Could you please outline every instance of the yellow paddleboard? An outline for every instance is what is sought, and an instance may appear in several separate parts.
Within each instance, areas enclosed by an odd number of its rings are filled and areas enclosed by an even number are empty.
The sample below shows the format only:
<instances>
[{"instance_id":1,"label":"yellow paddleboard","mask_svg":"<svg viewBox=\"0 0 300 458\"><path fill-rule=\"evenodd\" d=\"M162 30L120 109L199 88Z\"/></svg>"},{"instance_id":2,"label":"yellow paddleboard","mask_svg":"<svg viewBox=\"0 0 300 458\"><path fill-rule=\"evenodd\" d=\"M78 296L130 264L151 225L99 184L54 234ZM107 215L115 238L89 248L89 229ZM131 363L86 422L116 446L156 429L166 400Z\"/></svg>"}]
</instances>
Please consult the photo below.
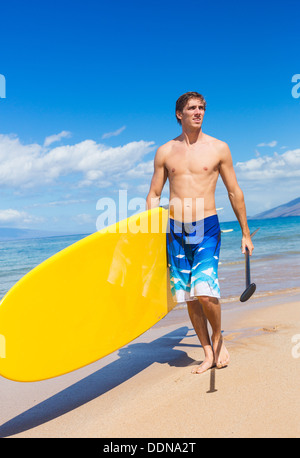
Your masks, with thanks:
<instances>
[{"instance_id":1,"label":"yellow paddleboard","mask_svg":"<svg viewBox=\"0 0 300 458\"><path fill-rule=\"evenodd\" d=\"M80 368L101 358L122 347L146 331L167 314L175 305L172 299L169 288L166 256L166 232L168 211L162 208L157 208L131 217L85 238L56 254L35 268L21 279L6 295L0 303L0 375L15 381L38 381L61 375Z\"/></svg>"}]
</instances>

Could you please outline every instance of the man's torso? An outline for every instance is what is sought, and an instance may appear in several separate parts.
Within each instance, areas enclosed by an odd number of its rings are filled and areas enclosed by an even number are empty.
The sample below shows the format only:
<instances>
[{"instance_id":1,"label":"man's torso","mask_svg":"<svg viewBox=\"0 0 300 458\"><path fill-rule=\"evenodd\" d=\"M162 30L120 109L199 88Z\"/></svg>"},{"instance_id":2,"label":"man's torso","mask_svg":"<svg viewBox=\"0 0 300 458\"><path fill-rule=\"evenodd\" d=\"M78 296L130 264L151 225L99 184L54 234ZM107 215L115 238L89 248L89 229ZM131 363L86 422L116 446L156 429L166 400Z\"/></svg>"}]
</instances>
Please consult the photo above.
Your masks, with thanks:
<instances>
[{"instance_id":1,"label":"man's torso","mask_svg":"<svg viewBox=\"0 0 300 458\"><path fill-rule=\"evenodd\" d=\"M165 153L165 167L169 181L170 191L170 216L175 219L183 221L196 221L207 217L216 214L215 201L215 193L216 185L219 174L220 161L221 157L222 142L203 133L202 141L189 146L179 137L169 142L164 145Z\"/></svg>"}]
</instances>

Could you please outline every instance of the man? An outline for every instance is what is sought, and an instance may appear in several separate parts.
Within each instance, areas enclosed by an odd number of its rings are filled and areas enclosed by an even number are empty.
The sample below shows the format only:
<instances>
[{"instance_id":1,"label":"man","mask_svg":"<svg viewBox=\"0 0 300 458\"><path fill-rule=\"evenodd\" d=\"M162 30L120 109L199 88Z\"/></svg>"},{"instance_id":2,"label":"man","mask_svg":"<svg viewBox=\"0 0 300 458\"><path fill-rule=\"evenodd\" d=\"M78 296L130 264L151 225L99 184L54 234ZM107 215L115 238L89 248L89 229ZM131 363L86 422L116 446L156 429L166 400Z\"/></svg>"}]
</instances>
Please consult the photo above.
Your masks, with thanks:
<instances>
[{"instance_id":1,"label":"man","mask_svg":"<svg viewBox=\"0 0 300 458\"><path fill-rule=\"evenodd\" d=\"M202 132L202 125L207 103L203 96L196 92L188 92L177 99L175 112L177 120L182 127L182 134L158 148L154 161L154 172L147 200L148 209L159 206L161 193L167 179L169 179L170 200L169 211L169 225L167 237L168 259L170 270L172 293L176 302L187 301L190 318L204 351L205 358L201 365L193 369L193 373L200 374L215 366L219 369L229 364L229 355L222 338L221 329L221 319L220 294L217 273L220 244L220 230L215 203L215 191L219 173L228 191L229 199L242 231L242 253L248 248L251 256L253 247L247 222L243 193L238 184L233 166L231 154L227 144ZM212 329L212 334L210 340L207 324L208 319Z\"/></svg>"}]
</instances>

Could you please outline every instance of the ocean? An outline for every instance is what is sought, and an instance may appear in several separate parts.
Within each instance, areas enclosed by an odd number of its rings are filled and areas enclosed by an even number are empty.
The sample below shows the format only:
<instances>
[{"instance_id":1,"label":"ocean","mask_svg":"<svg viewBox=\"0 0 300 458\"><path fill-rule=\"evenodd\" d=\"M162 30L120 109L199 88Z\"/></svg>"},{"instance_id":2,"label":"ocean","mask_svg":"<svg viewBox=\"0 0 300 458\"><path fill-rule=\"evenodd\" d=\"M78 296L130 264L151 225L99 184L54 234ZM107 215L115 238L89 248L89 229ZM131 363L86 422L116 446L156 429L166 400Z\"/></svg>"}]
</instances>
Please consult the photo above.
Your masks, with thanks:
<instances>
[{"instance_id":1,"label":"ocean","mask_svg":"<svg viewBox=\"0 0 300 458\"><path fill-rule=\"evenodd\" d=\"M282 291L298 289L300 285L300 238L299 229L300 217L294 217L263 219L250 219L248 222L251 233L259 227L259 230L253 239L255 249L251 258L251 281L256 283L257 289L255 294L259 296L274 294ZM17 281L33 268L54 254L81 239L89 234L12 240L0 242L0 300ZM232 231L222 233L219 272L219 279L222 298L221 302L228 303L236 301L245 288L245 277L244 270L245 258L241 251L241 232L238 221L220 223L222 230L234 229Z\"/></svg>"},{"instance_id":2,"label":"ocean","mask_svg":"<svg viewBox=\"0 0 300 458\"><path fill-rule=\"evenodd\" d=\"M255 296L262 296L295 290L300 287L300 216L284 217L268 219L249 219L248 223L251 233L260 228L253 238L254 250L250 259L251 273L251 281L257 285ZM220 256L219 277L222 298L224 302L236 301L245 288L245 256L241 252L241 232L238 222L231 222L221 223L221 229L232 229L234 231L222 234L222 244Z\"/></svg>"}]
</instances>

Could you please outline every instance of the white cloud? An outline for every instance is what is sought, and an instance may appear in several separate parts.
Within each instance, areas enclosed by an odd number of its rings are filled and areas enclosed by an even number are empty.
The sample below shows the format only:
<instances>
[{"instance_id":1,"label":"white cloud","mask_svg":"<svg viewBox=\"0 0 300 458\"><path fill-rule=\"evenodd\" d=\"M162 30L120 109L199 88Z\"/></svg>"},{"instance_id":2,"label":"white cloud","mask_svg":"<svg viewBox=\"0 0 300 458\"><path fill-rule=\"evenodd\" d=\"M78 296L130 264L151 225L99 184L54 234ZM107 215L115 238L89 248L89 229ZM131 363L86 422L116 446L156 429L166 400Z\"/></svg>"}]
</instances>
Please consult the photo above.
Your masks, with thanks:
<instances>
[{"instance_id":1,"label":"white cloud","mask_svg":"<svg viewBox=\"0 0 300 458\"><path fill-rule=\"evenodd\" d=\"M67 138L71 136L71 133L67 131L62 131L61 133L53 135L46 137L46 138L44 142L44 147L47 147L51 145L52 143L60 141L63 138Z\"/></svg>"},{"instance_id":2,"label":"white cloud","mask_svg":"<svg viewBox=\"0 0 300 458\"><path fill-rule=\"evenodd\" d=\"M274 147L276 146L278 142L276 141L272 141L268 143L264 143L264 142L257 145L259 147Z\"/></svg>"},{"instance_id":3,"label":"white cloud","mask_svg":"<svg viewBox=\"0 0 300 458\"><path fill-rule=\"evenodd\" d=\"M111 147L88 140L72 145L59 146L45 151L44 146L37 144L22 144L17 136L0 135L0 187L33 187L57 182L62 177L77 174L82 178L78 186L89 186L93 184L100 187L120 178L135 168L145 155L154 150L154 142L147 142L143 141L131 142L123 146Z\"/></svg>"},{"instance_id":4,"label":"white cloud","mask_svg":"<svg viewBox=\"0 0 300 458\"><path fill-rule=\"evenodd\" d=\"M102 135L102 139L106 139L111 138L111 137L120 135L126 128L126 126L124 126L120 128L113 132L105 133Z\"/></svg>"},{"instance_id":5,"label":"white cloud","mask_svg":"<svg viewBox=\"0 0 300 458\"><path fill-rule=\"evenodd\" d=\"M149 161L140 163L134 168L128 171L127 176L131 178L136 178L143 177L146 175L152 175L152 174L154 170L154 164L153 160L151 160Z\"/></svg>"},{"instance_id":6,"label":"white cloud","mask_svg":"<svg viewBox=\"0 0 300 458\"><path fill-rule=\"evenodd\" d=\"M234 166L237 176L238 181L244 193L245 197L248 215L254 215L263 211L294 199L300 195L300 149L293 149L280 154L276 152L272 155L259 156L244 162L239 162ZM222 183L217 187L217 199L218 205L226 207L224 219L230 220L235 218L233 213L229 207Z\"/></svg>"},{"instance_id":7,"label":"white cloud","mask_svg":"<svg viewBox=\"0 0 300 458\"><path fill-rule=\"evenodd\" d=\"M42 222L44 218L40 218L31 215L26 212L13 209L7 209L3 210L0 210L0 223L3 227L7 224L12 224L16 225L23 224L29 224L37 222Z\"/></svg>"},{"instance_id":8,"label":"white cloud","mask_svg":"<svg viewBox=\"0 0 300 458\"><path fill-rule=\"evenodd\" d=\"M286 151L282 154L274 153L273 156L260 156L244 162L239 162L234 166L238 177L245 180L255 180L259 181L266 180L273 180L281 178L296 178L300 177L300 149Z\"/></svg>"},{"instance_id":9,"label":"white cloud","mask_svg":"<svg viewBox=\"0 0 300 458\"><path fill-rule=\"evenodd\" d=\"M92 215L84 213L85 214L81 214L73 216L72 219L75 222L80 225L93 224L95 224L95 217L92 216Z\"/></svg>"},{"instance_id":10,"label":"white cloud","mask_svg":"<svg viewBox=\"0 0 300 458\"><path fill-rule=\"evenodd\" d=\"M79 204L86 203L89 201L86 199L70 199L66 200L54 201L50 202L38 203L31 204L30 207L48 207L65 206Z\"/></svg>"},{"instance_id":11,"label":"white cloud","mask_svg":"<svg viewBox=\"0 0 300 458\"><path fill-rule=\"evenodd\" d=\"M137 186L137 191L142 194L147 195L149 191L150 187L150 182L146 184L143 184Z\"/></svg>"}]
</instances>

